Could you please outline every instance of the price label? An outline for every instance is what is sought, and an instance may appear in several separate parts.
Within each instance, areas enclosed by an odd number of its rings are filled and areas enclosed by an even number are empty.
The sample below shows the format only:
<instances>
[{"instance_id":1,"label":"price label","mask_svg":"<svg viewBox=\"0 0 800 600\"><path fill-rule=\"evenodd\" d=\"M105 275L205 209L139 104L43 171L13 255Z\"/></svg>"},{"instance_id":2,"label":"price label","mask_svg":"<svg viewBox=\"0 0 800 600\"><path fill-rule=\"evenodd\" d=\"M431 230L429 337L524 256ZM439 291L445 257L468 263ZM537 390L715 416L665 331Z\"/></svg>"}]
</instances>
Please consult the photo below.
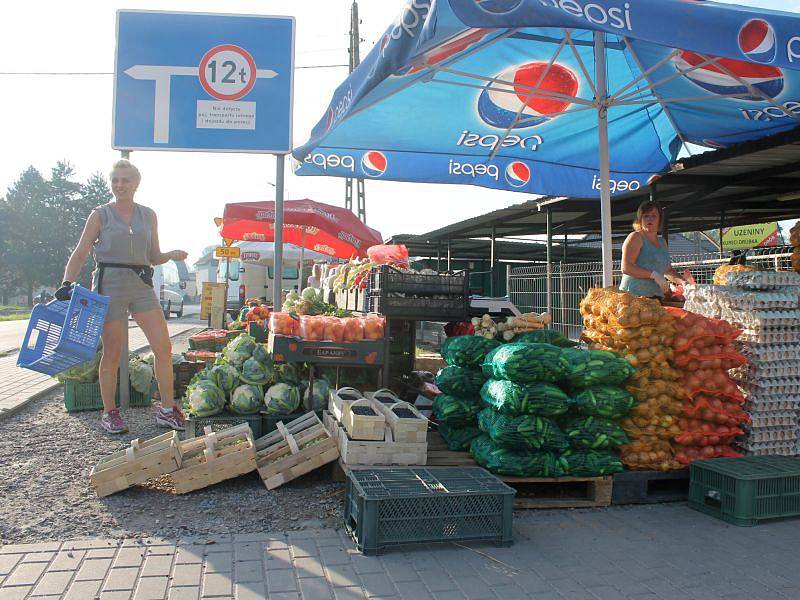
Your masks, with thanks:
<instances>
[{"instance_id":1,"label":"price label","mask_svg":"<svg viewBox=\"0 0 800 600\"><path fill-rule=\"evenodd\" d=\"M239 46L224 44L210 49L203 57L199 66L199 78L202 86L209 95L220 100L237 100L248 94L256 83L257 73L255 61L249 53Z\"/></svg>"},{"instance_id":2,"label":"price label","mask_svg":"<svg viewBox=\"0 0 800 600\"><path fill-rule=\"evenodd\" d=\"M241 253L240 247L217 247L215 250L215 257L220 258L239 258Z\"/></svg>"}]
</instances>

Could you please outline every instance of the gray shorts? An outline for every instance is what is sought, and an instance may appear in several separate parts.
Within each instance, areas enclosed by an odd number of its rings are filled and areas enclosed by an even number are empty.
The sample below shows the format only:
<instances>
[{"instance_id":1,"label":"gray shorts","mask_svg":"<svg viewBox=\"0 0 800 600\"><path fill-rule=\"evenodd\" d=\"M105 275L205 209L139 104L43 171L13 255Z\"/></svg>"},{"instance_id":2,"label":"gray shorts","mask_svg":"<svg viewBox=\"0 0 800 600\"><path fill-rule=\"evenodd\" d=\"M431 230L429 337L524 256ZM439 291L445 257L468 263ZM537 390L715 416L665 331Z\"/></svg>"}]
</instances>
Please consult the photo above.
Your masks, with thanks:
<instances>
[{"instance_id":1,"label":"gray shorts","mask_svg":"<svg viewBox=\"0 0 800 600\"><path fill-rule=\"evenodd\" d=\"M100 293L110 297L109 308L105 321L110 322L120 320L127 320L128 313L135 314L162 308L153 288L144 283L137 273L130 269L110 267L105 269ZM97 289L98 270L93 273L93 289Z\"/></svg>"}]
</instances>

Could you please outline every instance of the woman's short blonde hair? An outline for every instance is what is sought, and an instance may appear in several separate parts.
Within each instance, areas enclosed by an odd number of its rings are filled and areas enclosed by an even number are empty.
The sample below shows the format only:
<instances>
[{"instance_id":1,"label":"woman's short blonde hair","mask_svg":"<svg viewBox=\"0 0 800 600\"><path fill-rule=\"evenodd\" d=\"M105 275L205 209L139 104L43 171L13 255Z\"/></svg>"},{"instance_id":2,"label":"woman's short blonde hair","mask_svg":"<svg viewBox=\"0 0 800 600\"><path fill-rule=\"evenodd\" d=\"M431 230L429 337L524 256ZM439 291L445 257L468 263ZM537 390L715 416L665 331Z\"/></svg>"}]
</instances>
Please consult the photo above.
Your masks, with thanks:
<instances>
[{"instance_id":1,"label":"woman's short blonde hair","mask_svg":"<svg viewBox=\"0 0 800 600\"><path fill-rule=\"evenodd\" d=\"M119 159L113 164L111 172L112 174L114 170L121 169L127 169L131 171L134 175L138 184L141 180L141 174L137 167L127 159Z\"/></svg>"},{"instance_id":2,"label":"woman's short blonde hair","mask_svg":"<svg viewBox=\"0 0 800 600\"><path fill-rule=\"evenodd\" d=\"M657 211L659 218L659 228L663 220L663 210L656 202L647 200L641 203L637 210L636 217L632 224L634 230L638 232L642 231L642 225L641 225L644 214L648 213L654 210Z\"/></svg>"}]
</instances>

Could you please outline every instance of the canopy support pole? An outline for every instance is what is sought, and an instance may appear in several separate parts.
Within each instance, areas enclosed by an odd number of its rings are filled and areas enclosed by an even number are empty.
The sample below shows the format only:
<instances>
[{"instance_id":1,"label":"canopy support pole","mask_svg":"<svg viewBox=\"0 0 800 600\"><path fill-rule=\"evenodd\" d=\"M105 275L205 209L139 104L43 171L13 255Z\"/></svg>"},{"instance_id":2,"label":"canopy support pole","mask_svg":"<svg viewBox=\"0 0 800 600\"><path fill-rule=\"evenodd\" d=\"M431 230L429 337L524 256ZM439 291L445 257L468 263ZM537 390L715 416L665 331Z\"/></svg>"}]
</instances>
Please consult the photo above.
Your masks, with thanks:
<instances>
[{"instance_id":1,"label":"canopy support pole","mask_svg":"<svg viewBox=\"0 0 800 600\"><path fill-rule=\"evenodd\" d=\"M282 306L282 279L283 271L282 267L283 253L284 200L284 172L285 154L276 154L275 217L274 252L273 311L279 311Z\"/></svg>"},{"instance_id":2,"label":"canopy support pole","mask_svg":"<svg viewBox=\"0 0 800 600\"><path fill-rule=\"evenodd\" d=\"M437 257L436 262L437 272L442 270L441 269L441 244L438 240L437 243Z\"/></svg>"},{"instance_id":3,"label":"canopy support pole","mask_svg":"<svg viewBox=\"0 0 800 600\"><path fill-rule=\"evenodd\" d=\"M613 286L612 251L612 236L610 194L610 170L607 108L606 104L607 100L606 63L604 33L595 31L594 36L595 73L598 109L599 159L601 194L601 228L603 275L603 287Z\"/></svg>"},{"instance_id":4,"label":"canopy support pole","mask_svg":"<svg viewBox=\"0 0 800 600\"><path fill-rule=\"evenodd\" d=\"M720 259L724 259L723 242L723 230L725 222L725 209L723 208L720 213L719 230L719 253Z\"/></svg>"},{"instance_id":5,"label":"canopy support pole","mask_svg":"<svg viewBox=\"0 0 800 600\"><path fill-rule=\"evenodd\" d=\"M551 315L553 306L552 301L553 285L552 276L553 272L552 265L552 239L553 235L552 210L548 207L546 210L546 233L547 237L546 252L546 296L546 312Z\"/></svg>"},{"instance_id":6,"label":"canopy support pole","mask_svg":"<svg viewBox=\"0 0 800 600\"><path fill-rule=\"evenodd\" d=\"M496 230L494 225L491 230L490 247L490 286L489 284L490 297L494 297L495 293L495 244Z\"/></svg>"},{"instance_id":7,"label":"canopy support pole","mask_svg":"<svg viewBox=\"0 0 800 600\"><path fill-rule=\"evenodd\" d=\"M300 261L299 272L298 293L304 289L303 280L304 263L305 241L305 235L306 231L304 225L301 229L301 256Z\"/></svg>"},{"instance_id":8,"label":"canopy support pole","mask_svg":"<svg viewBox=\"0 0 800 600\"><path fill-rule=\"evenodd\" d=\"M447 245L447 270L448 272L452 270L451 267L451 253L452 249L451 244L451 239L448 238Z\"/></svg>"}]
</instances>

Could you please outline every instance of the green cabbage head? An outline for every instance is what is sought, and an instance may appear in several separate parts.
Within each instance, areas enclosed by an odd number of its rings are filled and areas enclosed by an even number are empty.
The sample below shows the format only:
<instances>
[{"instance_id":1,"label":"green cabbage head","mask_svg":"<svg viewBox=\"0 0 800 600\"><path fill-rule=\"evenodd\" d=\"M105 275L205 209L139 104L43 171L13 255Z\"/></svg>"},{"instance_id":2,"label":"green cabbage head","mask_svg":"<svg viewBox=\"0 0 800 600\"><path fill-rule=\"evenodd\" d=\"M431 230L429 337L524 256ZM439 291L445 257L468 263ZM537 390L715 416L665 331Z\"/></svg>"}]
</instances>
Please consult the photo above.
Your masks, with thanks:
<instances>
[{"instance_id":1,"label":"green cabbage head","mask_svg":"<svg viewBox=\"0 0 800 600\"><path fill-rule=\"evenodd\" d=\"M219 413L224 409L225 403L225 394L221 389L209 381L201 380L188 389L185 404L187 411L190 415L201 417L213 416Z\"/></svg>"}]
</instances>

